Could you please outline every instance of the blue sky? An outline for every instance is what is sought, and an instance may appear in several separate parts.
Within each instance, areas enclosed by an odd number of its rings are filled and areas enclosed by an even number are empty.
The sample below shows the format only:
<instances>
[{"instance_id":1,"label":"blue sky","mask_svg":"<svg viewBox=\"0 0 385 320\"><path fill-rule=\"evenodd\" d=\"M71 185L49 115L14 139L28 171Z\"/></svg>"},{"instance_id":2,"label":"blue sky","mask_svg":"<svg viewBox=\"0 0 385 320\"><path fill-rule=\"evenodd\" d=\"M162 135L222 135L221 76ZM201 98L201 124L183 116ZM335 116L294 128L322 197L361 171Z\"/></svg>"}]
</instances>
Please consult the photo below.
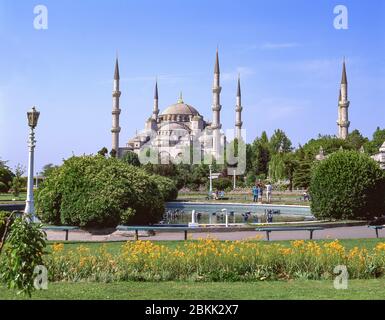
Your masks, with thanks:
<instances>
[{"instance_id":1,"label":"blue sky","mask_svg":"<svg viewBox=\"0 0 385 320\"><path fill-rule=\"evenodd\" d=\"M224 128L233 128L237 72L241 73L244 112L243 116L248 142L265 130L271 135L274 129L281 128L288 134L295 146L320 134L336 134L337 105L342 59L346 55L349 87L351 130L356 128L369 137L377 126L385 127L385 1L279 0L149 0L133 1L113 0L105 1L83 0L0 0L0 157L13 167L18 163L27 164L27 138L26 111L35 104L41 113L37 134L36 164L38 171L46 163L60 164L61 160L74 154L93 153L105 146L111 148L111 95L115 53L119 51L122 99L121 97L121 145L144 125L144 121L151 115L154 81L158 75L161 110L175 102L182 89L185 101L198 109L207 119L211 119L211 89L216 46L219 46L222 81L222 120ZM334 7L339 4L347 6L349 13L349 30L337 30L333 27ZM33 29L34 7L40 3L48 7L48 30Z\"/></svg>"}]
</instances>

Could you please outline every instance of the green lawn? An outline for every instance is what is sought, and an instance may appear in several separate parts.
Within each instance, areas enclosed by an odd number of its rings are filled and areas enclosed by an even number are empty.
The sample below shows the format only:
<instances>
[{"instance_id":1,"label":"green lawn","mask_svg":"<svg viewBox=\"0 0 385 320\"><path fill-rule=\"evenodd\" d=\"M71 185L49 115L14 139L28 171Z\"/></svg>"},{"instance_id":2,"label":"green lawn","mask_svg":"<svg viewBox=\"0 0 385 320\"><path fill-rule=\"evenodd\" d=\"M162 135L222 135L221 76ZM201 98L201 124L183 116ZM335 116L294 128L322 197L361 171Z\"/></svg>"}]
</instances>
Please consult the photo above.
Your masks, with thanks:
<instances>
[{"instance_id":1,"label":"green lawn","mask_svg":"<svg viewBox=\"0 0 385 320\"><path fill-rule=\"evenodd\" d=\"M332 281L303 281L299 280L287 282L280 281L268 282L244 283L238 282L230 283L165 282L135 282L103 283L59 283L49 284L48 290L38 291L33 294L33 299L71 299L75 300L90 299L126 299L130 300L141 299L149 300L158 299L167 299L171 300L178 299L208 300L212 299L225 300L256 300L279 299L291 299L295 300L302 299L322 300L339 299L385 299L385 279L376 280L353 280L349 281L347 290L335 290ZM22 296L19 296L13 291L0 288L0 299L26 299Z\"/></svg>"},{"instance_id":2,"label":"green lawn","mask_svg":"<svg viewBox=\"0 0 385 320\"><path fill-rule=\"evenodd\" d=\"M26 199L26 193L22 193L18 196L20 197L15 197L13 194L9 193L0 193L0 203L13 203L19 201L25 201ZM13 199L16 199L16 201L13 201Z\"/></svg>"},{"instance_id":3,"label":"green lawn","mask_svg":"<svg viewBox=\"0 0 385 320\"><path fill-rule=\"evenodd\" d=\"M179 192L177 201L196 202L210 202L215 203L219 201L222 202L230 202L245 203L249 204L252 203L252 197L251 193L225 193L226 200L206 200L207 193L197 192L188 192L190 193ZM290 194L286 193L274 193L272 199L272 204L277 204L300 205L310 205L310 203L299 200L303 194L297 193ZM265 196L262 200L265 201Z\"/></svg>"}]
</instances>

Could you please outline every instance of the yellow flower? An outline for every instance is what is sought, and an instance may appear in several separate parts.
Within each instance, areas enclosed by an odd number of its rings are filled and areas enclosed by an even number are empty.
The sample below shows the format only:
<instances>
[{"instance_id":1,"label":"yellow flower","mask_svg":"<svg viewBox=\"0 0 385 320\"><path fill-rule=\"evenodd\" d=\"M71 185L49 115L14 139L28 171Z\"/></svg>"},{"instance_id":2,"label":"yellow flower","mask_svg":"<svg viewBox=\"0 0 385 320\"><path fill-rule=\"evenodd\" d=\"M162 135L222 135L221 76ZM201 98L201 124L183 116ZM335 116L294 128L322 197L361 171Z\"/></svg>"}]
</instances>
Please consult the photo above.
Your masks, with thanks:
<instances>
[{"instance_id":1,"label":"yellow flower","mask_svg":"<svg viewBox=\"0 0 385 320\"><path fill-rule=\"evenodd\" d=\"M54 253L57 253L63 251L64 247L64 244L60 243L54 243L52 247Z\"/></svg>"},{"instance_id":2,"label":"yellow flower","mask_svg":"<svg viewBox=\"0 0 385 320\"><path fill-rule=\"evenodd\" d=\"M296 240L292 242L292 246L296 248L302 247L305 243L305 241L303 240Z\"/></svg>"},{"instance_id":3,"label":"yellow flower","mask_svg":"<svg viewBox=\"0 0 385 320\"><path fill-rule=\"evenodd\" d=\"M379 252L384 251L385 253L385 242L381 242L383 243L378 243L375 248L376 251Z\"/></svg>"},{"instance_id":4,"label":"yellow flower","mask_svg":"<svg viewBox=\"0 0 385 320\"><path fill-rule=\"evenodd\" d=\"M278 250L284 255L289 255L293 253L293 250L290 248L282 248Z\"/></svg>"}]
</instances>

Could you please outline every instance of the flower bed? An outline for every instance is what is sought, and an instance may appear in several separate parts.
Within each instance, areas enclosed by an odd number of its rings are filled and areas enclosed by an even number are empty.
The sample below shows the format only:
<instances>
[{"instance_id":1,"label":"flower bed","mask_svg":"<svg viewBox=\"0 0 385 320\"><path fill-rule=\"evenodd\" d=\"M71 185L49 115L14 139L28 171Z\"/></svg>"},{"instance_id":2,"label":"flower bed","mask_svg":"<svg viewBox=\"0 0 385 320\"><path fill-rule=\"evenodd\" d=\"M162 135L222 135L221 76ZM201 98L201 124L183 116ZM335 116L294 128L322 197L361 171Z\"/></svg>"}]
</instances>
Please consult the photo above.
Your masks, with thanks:
<instances>
[{"instance_id":1,"label":"flower bed","mask_svg":"<svg viewBox=\"0 0 385 320\"><path fill-rule=\"evenodd\" d=\"M122 245L119 254L110 254L105 246L101 246L96 252L82 245L73 250L64 250L64 244L54 244L52 248L52 254L46 256L45 261L51 281L96 281L100 282L121 281L163 281L180 280L203 281L249 281L272 280L305 279L331 279L335 277L333 270L338 265L346 265L349 274L349 278L364 279L381 277L385 275L385 243L379 243L375 248L370 250L356 247L348 250L337 241L330 242L294 241L288 245L276 244L266 245L257 241L218 241L211 239L205 239L186 243L173 248L147 241L128 242Z\"/></svg>"}]
</instances>

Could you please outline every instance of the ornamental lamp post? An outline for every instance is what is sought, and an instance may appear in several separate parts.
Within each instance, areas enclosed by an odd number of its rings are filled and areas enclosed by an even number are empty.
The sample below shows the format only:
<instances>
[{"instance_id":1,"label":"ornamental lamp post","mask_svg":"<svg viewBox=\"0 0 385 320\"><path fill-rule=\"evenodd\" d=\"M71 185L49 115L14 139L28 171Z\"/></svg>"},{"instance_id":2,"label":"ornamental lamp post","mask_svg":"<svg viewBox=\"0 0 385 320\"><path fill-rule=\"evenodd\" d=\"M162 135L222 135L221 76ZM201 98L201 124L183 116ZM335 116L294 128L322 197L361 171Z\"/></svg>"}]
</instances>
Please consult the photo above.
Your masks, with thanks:
<instances>
[{"instance_id":1,"label":"ornamental lamp post","mask_svg":"<svg viewBox=\"0 0 385 320\"><path fill-rule=\"evenodd\" d=\"M210 171L209 180L209 195L211 199L213 193L212 184L212 166L210 163L209 168L209 173Z\"/></svg>"},{"instance_id":2,"label":"ornamental lamp post","mask_svg":"<svg viewBox=\"0 0 385 320\"><path fill-rule=\"evenodd\" d=\"M34 171L34 151L36 144L34 129L36 128L38 121L40 113L36 109L35 107L31 107L33 108L27 112L28 124L30 128L29 139L28 143L29 149L28 173L27 188L27 194L25 210L24 211L25 215L29 215L33 221L35 220L34 197L33 191L34 183L34 179L33 175Z\"/></svg>"}]
</instances>

